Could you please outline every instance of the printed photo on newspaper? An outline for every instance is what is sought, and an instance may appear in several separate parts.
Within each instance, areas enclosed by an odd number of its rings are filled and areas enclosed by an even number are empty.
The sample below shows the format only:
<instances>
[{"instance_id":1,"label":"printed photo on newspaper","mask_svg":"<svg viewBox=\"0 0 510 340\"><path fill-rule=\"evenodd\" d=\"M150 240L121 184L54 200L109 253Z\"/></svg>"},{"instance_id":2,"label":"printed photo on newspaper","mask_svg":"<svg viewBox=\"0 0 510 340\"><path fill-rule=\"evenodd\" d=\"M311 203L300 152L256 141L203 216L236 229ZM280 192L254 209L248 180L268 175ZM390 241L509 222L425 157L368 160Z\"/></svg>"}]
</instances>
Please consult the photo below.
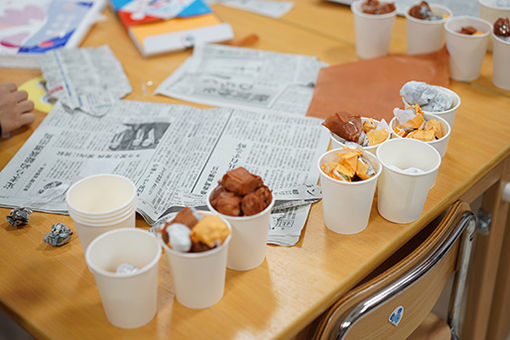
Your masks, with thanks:
<instances>
[{"instance_id":1,"label":"printed photo on newspaper","mask_svg":"<svg viewBox=\"0 0 510 340\"><path fill-rule=\"evenodd\" d=\"M317 119L286 114L253 112L225 108L213 109L200 109L187 106L121 100L114 103L106 116L94 117L79 111L66 110L59 102L0 174L0 205L6 207L24 206L40 211L67 213L63 194L71 184L86 176L99 173L116 173L130 178L137 185L139 201L137 210L151 225L190 201L190 197L198 202L210 191L224 173L238 166L243 166L253 173L260 175L268 186L274 190L276 201L281 190L281 201L289 201L289 188L296 188L306 184L316 184L319 177L315 162L328 147L329 135ZM275 234L275 239L270 238L271 243L290 245L297 241L305 222L313 197L297 189L295 198L301 204L278 210L274 215L270 235Z\"/></svg>"},{"instance_id":2,"label":"printed photo on newspaper","mask_svg":"<svg viewBox=\"0 0 510 340\"><path fill-rule=\"evenodd\" d=\"M193 102L216 106L231 107L240 109L266 111L272 110L305 116L313 95L314 87L320 68L328 65L314 57L257 50L211 44L196 46L192 56L176 71L159 86L155 93Z\"/></svg>"}]
</instances>

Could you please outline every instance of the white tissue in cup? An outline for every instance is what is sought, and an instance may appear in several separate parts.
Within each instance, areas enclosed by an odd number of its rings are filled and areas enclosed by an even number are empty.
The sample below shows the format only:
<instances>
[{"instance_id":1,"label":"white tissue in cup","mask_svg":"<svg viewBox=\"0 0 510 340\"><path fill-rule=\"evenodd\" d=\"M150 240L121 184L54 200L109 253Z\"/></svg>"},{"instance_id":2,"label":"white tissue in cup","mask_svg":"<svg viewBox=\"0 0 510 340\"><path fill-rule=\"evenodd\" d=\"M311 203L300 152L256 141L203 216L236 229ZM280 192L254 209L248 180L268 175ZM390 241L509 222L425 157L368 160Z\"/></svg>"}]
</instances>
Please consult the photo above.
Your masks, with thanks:
<instances>
[{"instance_id":1,"label":"white tissue in cup","mask_svg":"<svg viewBox=\"0 0 510 340\"><path fill-rule=\"evenodd\" d=\"M479 18L466 16L450 18L445 24L446 36L446 43L447 49L450 55L450 77L455 80L460 81L473 81L479 77L482 64L486 51L489 35L492 28L491 24L485 20ZM470 35L459 33L462 27L471 26L484 34L478 35Z\"/></svg>"},{"instance_id":2,"label":"white tissue in cup","mask_svg":"<svg viewBox=\"0 0 510 340\"><path fill-rule=\"evenodd\" d=\"M433 114L442 118L447 121L451 128L453 128L453 124L454 122L457 109L461 106L461 100L459 96L453 91L447 88L439 86L426 84L426 83L414 81L407 82L401 89L400 93L403 103L406 108L410 106L415 104L419 104L424 113ZM427 105L422 105L425 103L426 104L435 98L431 98L431 91L441 91L447 94L451 97L453 102L451 107L449 109L440 111L435 111L427 110ZM415 90L420 92L421 94L420 98L423 102L408 102L405 97L404 88L409 85L414 86Z\"/></svg>"},{"instance_id":3,"label":"white tissue in cup","mask_svg":"<svg viewBox=\"0 0 510 340\"><path fill-rule=\"evenodd\" d=\"M365 59L379 57L387 55L391 38L395 18L396 14L396 10L386 14L369 14L363 13L361 5L365 0L356 0L351 5L351 9L354 14L356 46L356 53L360 58Z\"/></svg>"},{"instance_id":4,"label":"white tissue in cup","mask_svg":"<svg viewBox=\"0 0 510 340\"><path fill-rule=\"evenodd\" d=\"M362 156L372 167L376 173L370 179L354 182L341 181L328 176L321 167L321 164L328 162L336 162L340 158L336 155L341 149L334 149L327 152L320 157L318 163L318 167L320 175L320 184L322 189L323 197L322 201L324 222L327 228L339 234L355 234L364 230L368 224L371 209L378 178L381 172L381 166L375 156L371 153L363 151Z\"/></svg>"},{"instance_id":5,"label":"white tissue in cup","mask_svg":"<svg viewBox=\"0 0 510 340\"><path fill-rule=\"evenodd\" d=\"M153 319L157 311L158 264L161 254L161 247L156 237L147 231L136 229L118 229L104 233L92 241L87 249L85 256L88 267L93 274L100 294L104 310L108 320L116 327L129 329L143 326ZM135 266L139 269L135 272L124 274L116 274L119 265L128 263Z\"/></svg>"},{"instance_id":6,"label":"white tissue in cup","mask_svg":"<svg viewBox=\"0 0 510 340\"><path fill-rule=\"evenodd\" d=\"M90 242L96 237L108 231L120 228L135 228L137 197L136 188L132 181L123 176L110 174L100 174L87 177L77 182L70 187L66 194L66 198L69 214L73 220L83 249L85 251Z\"/></svg>"},{"instance_id":7,"label":"white tissue in cup","mask_svg":"<svg viewBox=\"0 0 510 340\"><path fill-rule=\"evenodd\" d=\"M353 142L347 142L349 144L346 144L346 142L347 141L330 131L330 136L332 144L331 149L340 149L345 146L349 146L350 143L355 143ZM375 155L375 152L377 148L380 143L379 144L366 146L365 147L361 146L363 150L367 151ZM388 134L386 140L390 139L391 135L390 129L388 124L386 122L386 126L388 130ZM366 117L365 117L361 117L362 123L370 119ZM380 121L373 119L375 121L379 124L381 122ZM378 126L377 128L379 128L379 125Z\"/></svg>"},{"instance_id":8,"label":"white tissue in cup","mask_svg":"<svg viewBox=\"0 0 510 340\"><path fill-rule=\"evenodd\" d=\"M383 218L396 223L409 223L417 220L422 212L429 190L433 187L441 161L441 157L438 151L428 144L414 139L392 139L381 144L377 151L377 157L381 163L382 169L378 184L378 211Z\"/></svg>"},{"instance_id":9,"label":"white tissue in cup","mask_svg":"<svg viewBox=\"0 0 510 340\"><path fill-rule=\"evenodd\" d=\"M423 142L432 146L438 151L442 158L445 154L448 146L449 140L451 133L451 128L447 121L439 116L427 113L424 113L424 117L425 121L432 120L430 119L435 119L439 121L443 135L442 137L436 140L430 141L423 141ZM398 139L412 139L410 138L402 137L398 135L394 132L394 129L397 124L397 120L395 116L390 122L390 126L392 131L392 135Z\"/></svg>"},{"instance_id":10,"label":"white tissue in cup","mask_svg":"<svg viewBox=\"0 0 510 340\"><path fill-rule=\"evenodd\" d=\"M167 259L170 265L174 286L177 301L182 305L188 308L195 309L200 309L209 307L220 301L224 294L225 279L226 273L227 257L232 234L229 235L221 245L215 248L203 252L189 253L180 252L171 248L161 239L161 244L163 245ZM231 224L220 216L220 218L231 231ZM214 215L208 212L199 212L205 216Z\"/></svg>"},{"instance_id":11,"label":"white tissue in cup","mask_svg":"<svg viewBox=\"0 0 510 340\"><path fill-rule=\"evenodd\" d=\"M429 53L436 51L442 48L445 41L444 24L448 17L452 15L451 11L445 6L434 4L429 4L433 14L443 18L439 20L424 20L413 17L409 14L410 7L406 9L405 15L406 19L407 51L408 55Z\"/></svg>"},{"instance_id":12,"label":"white tissue in cup","mask_svg":"<svg viewBox=\"0 0 510 340\"><path fill-rule=\"evenodd\" d=\"M271 217L271 210L274 204L274 196L270 204L262 211L257 214L249 216L232 216L221 214L211 205L210 200L215 189L209 191L207 202L209 210L217 214L230 223L232 230L232 238L229 248L227 266L229 269L242 271L254 269L264 262L267 246L267 237L270 225Z\"/></svg>"}]
</instances>

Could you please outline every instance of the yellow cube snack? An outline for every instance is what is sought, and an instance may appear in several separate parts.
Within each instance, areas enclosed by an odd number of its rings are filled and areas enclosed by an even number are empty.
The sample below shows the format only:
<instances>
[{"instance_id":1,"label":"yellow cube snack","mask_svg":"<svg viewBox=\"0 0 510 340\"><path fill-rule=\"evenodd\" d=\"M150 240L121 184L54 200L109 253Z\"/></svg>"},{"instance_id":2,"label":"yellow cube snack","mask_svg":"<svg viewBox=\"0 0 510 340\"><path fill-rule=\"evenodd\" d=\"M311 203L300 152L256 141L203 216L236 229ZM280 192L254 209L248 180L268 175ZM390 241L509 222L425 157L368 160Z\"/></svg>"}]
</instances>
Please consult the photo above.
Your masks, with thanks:
<instances>
[{"instance_id":1,"label":"yellow cube snack","mask_svg":"<svg viewBox=\"0 0 510 340\"><path fill-rule=\"evenodd\" d=\"M407 138L411 138L420 140L425 142L429 141L433 141L435 139L434 136L434 131L430 130L417 130L410 132L407 136Z\"/></svg>"},{"instance_id":2,"label":"yellow cube snack","mask_svg":"<svg viewBox=\"0 0 510 340\"><path fill-rule=\"evenodd\" d=\"M408 121L404 124L402 124L402 128L409 130L418 129L420 128L425 120L424 119L424 115L419 106L420 105L413 105L411 108L415 110L416 114L416 116L412 119Z\"/></svg>"},{"instance_id":3,"label":"yellow cube snack","mask_svg":"<svg viewBox=\"0 0 510 340\"><path fill-rule=\"evenodd\" d=\"M356 150L344 152L339 152L338 155L340 159L337 169L340 173L344 174L351 178L356 174L357 166L357 160L361 153ZM345 148L341 150L345 150Z\"/></svg>"},{"instance_id":4,"label":"yellow cube snack","mask_svg":"<svg viewBox=\"0 0 510 340\"><path fill-rule=\"evenodd\" d=\"M358 159L357 162L357 169L356 173L358 177L359 177L363 180L369 179L371 177L368 173L369 168L368 164L365 163Z\"/></svg>"},{"instance_id":5,"label":"yellow cube snack","mask_svg":"<svg viewBox=\"0 0 510 340\"><path fill-rule=\"evenodd\" d=\"M377 126L377 122L374 120L370 118L363 122L363 128L366 134L367 132L374 130Z\"/></svg>"},{"instance_id":6,"label":"yellow cube snack","mask_svg":"<svg viewBox=\"0 0 510 340\"><path fill-rule=\"evenodd\" d=\"M406 135L406 131L399 126L395 126L393 130L395 134L401 137L404 137Z\"/></svg>"},{"instance_id":7,"label":"yellow cube snack","mask_svg":"<svg viewBox=\"0 0 510 340\"><path fill-rule=\"evenodd\" d=\"M388 130L386 129L380 129L378 130L372 130L368 132L367 133L368 140L370 146L376 145L382 143L388 136Z\"/></svg>"},{"instance_id":8,"label":"yellow cube snack","mask_svg":"<svg viewBox=\"0 0 510 340\"><path fill-rule=\"evenodd\" d=\"M190 236L194 241L200 241L210 247L223 244L223 243L230 233L229 229L223 221L217 216L207 216L200 221L192 228Z\"/></svg>"},{"instance_id":9,"label":"yellow cube snack","mask_svg":"<svg viewBox=\"0 0 510 340\"><path fill-rule=\"evenodd\" d=\"M443 137L443 135L441 125L439 121L435 119L430 119L432 120L427 121L425 126L425 130L432 130L434 133L435 137L439 139L439 138Z\"/></svg>"}]
</instances>

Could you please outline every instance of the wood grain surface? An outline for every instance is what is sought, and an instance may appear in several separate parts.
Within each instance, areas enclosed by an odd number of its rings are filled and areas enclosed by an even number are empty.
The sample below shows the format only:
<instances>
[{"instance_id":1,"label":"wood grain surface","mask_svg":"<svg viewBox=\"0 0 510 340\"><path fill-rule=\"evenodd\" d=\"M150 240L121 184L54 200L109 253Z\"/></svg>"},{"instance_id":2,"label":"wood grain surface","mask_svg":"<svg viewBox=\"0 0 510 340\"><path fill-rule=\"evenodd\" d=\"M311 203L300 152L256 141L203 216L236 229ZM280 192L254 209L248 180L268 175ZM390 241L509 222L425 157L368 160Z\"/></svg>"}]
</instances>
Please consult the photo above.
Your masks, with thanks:
<instances>
[{"instance_id":1,"label":"wood grain surface","mask_svg":"<svg viewBox=\"0 0 510 340\"><path fill-rule=\"evenodd\" d=\"M227 271L225 295L217 305L203 310L186 309L175 301L166 258L162 257L159 267L158 315L148 325L134 330L122 330L110 325L106 319L92 274L88 271L79 241L76 237L63 248L54 248L42 242L43 235L48 232L53 223L62 222L75 229L69 217L61 215L34 213L27 227L19 229L9 226L4 217L0 221L0 299L2 307L26 329L38 338L64 339L113 338L214 339L284 339L292 336L323 312L337 299L476 183L510 154L510 133L504 128L508 123L510 103L509 93L494 88L491 84L491 55L486 55L481 78L473 83L452 82L450 88L460 95L462 104L457 114L447 153L443 159L435 185L429 193L422 216L417 222L406 225L390 223L377 214L375 199L367 229L358 235L342 236L327 230L323 224L321 203L314 204L298 245L291 247L268 246L266 259L260 267L247 272ZM256 32L261 39L251 47L259 49L313 55L330 64L356 60L352 15L348 8L312 0L298 0L290 13L278 20L217 5L213 8L222 19L232 24L237 39ZM152 95L152 91L190 55L191 50L146 59L142 58L110 9L105 9L106 20L95 25L81 46L99 46L108 44L123 66L134 90L126 99L168 103L184 103L167 97ZM38 112L36 123L8 139L0 139L0 168L4 167L46 115ZM0 69L0 83L11 81L19 85L41 73L34 70ZM395 23L390 53L405 53L405 22L399 17ZM139 217L136 225L144 229L149 226ZM153 83L144 94L142 84ZM7 215L9 209L0 209L0 214Z\"/></svg>"}]
</instances>

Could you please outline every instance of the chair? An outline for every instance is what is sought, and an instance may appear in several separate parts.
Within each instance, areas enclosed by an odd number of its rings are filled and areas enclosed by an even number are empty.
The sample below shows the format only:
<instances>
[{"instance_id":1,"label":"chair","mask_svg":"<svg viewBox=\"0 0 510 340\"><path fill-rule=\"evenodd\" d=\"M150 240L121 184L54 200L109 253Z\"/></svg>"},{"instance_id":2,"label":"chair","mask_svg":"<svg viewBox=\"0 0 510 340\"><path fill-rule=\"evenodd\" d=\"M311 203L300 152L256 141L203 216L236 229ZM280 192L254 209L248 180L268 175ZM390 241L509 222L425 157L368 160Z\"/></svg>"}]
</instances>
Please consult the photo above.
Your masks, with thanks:
<instances>
[{"instance_id":1,"label":"chair","mask_svg":"<svg viewBox=\"0 0 510 340\"><path fill-rule=\"evenodd\" d=\"M452 206L436 228L417 248L399 262L375 277L353 289L334 304L321 320L314 334L314 340L347 339L457 339L463 315L463 298L465 294L465 285L476 229L476 218L466 203L458 201ZM448 325L431 312L449 278L455 272L452 296L450 300Z\"/></svg>"}]
</instances>

